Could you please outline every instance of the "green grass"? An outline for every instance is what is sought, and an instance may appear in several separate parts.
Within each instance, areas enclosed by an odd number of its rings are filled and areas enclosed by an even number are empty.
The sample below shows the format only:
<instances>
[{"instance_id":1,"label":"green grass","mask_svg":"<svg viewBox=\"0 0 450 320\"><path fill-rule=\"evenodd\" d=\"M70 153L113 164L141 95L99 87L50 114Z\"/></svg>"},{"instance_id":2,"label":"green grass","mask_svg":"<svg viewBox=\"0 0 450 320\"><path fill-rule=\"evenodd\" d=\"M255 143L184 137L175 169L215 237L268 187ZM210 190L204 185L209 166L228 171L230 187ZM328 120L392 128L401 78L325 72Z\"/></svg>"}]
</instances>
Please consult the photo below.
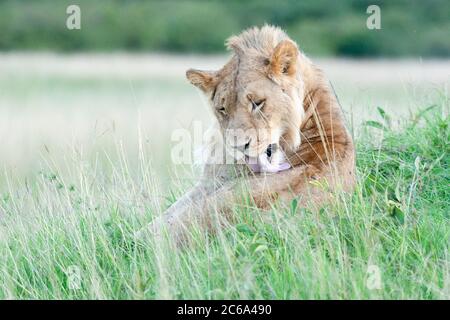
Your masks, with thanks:
<instances>
[{"instance_id":1,"label":"green grass","mask_svg":"<svg viewBox=\"0 0 450 320\"><path fill-rule=\"evenodd\" d=\"M450 299L450 255L449 251L450 213L450 134L447 99L441 105L426 109L392 127L388 115L381 111L382 121L367 122L357 139L358 186L352 195L338 195L336 202L318 212L312 212L298 207L295 201L288 205L276 205L270 212L261 212L251 205L236 205L237 225L214 236L208 236L193 230L195 241L187 248L174 250L170 243L149 241L145 246L135 246L132 234L174 200L159 189L145 152L141 154L138 164L132 169L124 156L112 162L71 160L63 174L50 160L46 169L33 179L17 181L9 172L0 175L1 196L0 201L0 298L67 299L80 298L131 299L152 298L185 299L257 298L270 299ZM380 271L381 286L378 290L370 286L373 265ZM79 270L80 280L78 289L70 288L70 271Z\"/></svg>"}]
</instances>

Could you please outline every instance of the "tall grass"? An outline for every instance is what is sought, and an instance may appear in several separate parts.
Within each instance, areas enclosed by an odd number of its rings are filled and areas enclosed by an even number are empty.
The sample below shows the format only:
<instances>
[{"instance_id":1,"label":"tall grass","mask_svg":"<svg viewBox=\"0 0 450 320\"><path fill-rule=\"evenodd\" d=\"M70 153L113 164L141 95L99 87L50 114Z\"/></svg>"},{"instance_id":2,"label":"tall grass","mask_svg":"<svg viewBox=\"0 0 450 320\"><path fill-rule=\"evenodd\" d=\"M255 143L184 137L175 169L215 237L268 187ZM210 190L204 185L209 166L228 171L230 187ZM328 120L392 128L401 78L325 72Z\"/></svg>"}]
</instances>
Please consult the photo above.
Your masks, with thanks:
<instances>
[{"instance_id":1,"label":"tall grass","mask_svg":"<svg viewBox=\"0 0 450 320\"><path fill-rule=\"evenodd\" d=\"M65 299L91 298L96 299L188 298L213 299L223 298L306 299L415 299L450 299L449 214L450 210L449 169L450 134L447 99L439 105L426 109L396 126L392 125L388 115L380 109L382 121L369 121L356 139L357 151L358 185L353 195L337 195L336 201L318 212L312 212L298 206L296 200L289 204L275 204L273 209L267 212L260 211L249 203L236 204L234 210L238 220L236 225L214 236L193 230L194 241L190 246L179 249L164 241L135 245L133 234L171 203L183 190L173 190L168 196L158 188L149 158L142 146L138 164L131 166L119 145L117 152L120 156L118 162L107 156L87 162L78 157L76 152L68 156L67 167L59 168L49 160L45 168L35 180L18 181L8 172L2 173L0 182L4 191L0 200L0 298ZM379 284L371 285L373 271L379 272Z\"/></svg>"}]
</instances>

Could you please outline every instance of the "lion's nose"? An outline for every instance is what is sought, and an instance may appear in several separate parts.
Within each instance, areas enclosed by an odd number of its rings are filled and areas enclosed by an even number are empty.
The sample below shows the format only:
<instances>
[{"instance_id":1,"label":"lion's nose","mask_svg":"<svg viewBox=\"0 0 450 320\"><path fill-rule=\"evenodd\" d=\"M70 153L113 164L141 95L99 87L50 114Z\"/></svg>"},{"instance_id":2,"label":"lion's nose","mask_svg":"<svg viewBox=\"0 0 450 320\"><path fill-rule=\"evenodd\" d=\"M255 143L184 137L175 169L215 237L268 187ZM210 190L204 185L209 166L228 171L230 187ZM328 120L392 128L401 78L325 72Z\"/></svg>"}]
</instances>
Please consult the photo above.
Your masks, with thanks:
<instances>
[{"instance_id":1,"label":"lion's nose","mask_svg":"<svg viewBox=\"0 0 450 320\"><path fill-rule=\"evenodd\" d=\"M249 149L251 141L251 138L249 138L245 144L238 145L232 146L236 149L242 152L247 151Z\"/></svg>"},{"instance_id":2,"label":"lion's nose","mask_svg":"<svg viewBox=\"0 0 450 320\"><path fill-rule=\"evenodd\" d=\"M250 145L251 140L250 138L244 146L244 149L247 150L248 150L248 149Z\"/></svg>"},{"instance_id":3,"label":"lion's nose","mask_svg":"<svg viewBox=\"0 0 450 320\"><path fill-rule=\"evenodd\" d=\"M268 146L265 152L268 158L269 158L273 155L272 154L276 152L277 150L278 145L275 143L269 145Z\"/></svg>"}]
</instances>

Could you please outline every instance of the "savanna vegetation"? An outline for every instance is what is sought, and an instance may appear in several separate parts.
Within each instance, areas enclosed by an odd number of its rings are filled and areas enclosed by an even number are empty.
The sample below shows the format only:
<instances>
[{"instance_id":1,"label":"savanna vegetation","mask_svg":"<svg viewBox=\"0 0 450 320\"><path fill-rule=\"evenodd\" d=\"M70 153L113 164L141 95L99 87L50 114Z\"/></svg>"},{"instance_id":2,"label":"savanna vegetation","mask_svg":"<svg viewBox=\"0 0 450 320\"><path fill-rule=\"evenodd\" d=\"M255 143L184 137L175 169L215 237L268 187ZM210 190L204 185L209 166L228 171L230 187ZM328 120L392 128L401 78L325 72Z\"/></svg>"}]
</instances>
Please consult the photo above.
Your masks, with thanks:
<instances>
[{"instance_id":1,"label":"savanna vegetation","mask_svg":"<svg viewBox=\"0 0 450 320\"><path fill-rule=\"evenodd\" d=\"M40 298L51 299L92 298L120 299L129 298L207 299L222 298L309 299L353 299L376 298L399 299L450 299L449 215L450 209L450 132L447 99L417 112L398 127L392 126L389 114L380 108L380 119L366 122L357 141L358 187L352 195L337 195L334 203L315 213L300 207L295 199L290 205L274 204L272 211L260 212L249 200L235 205L238 224L212 237L192 229L193 242L188 247L176 249L168 242L159 240L137 245L133 233L171 203L183 191L173 187L169 194L158 190L146 153L141 153L138 167L131 168L122 156L108 171L101 161L71 163L71 175L60 172L50 165L34 179L3 193L0 202L1 221L0 256L0 298ZM11 186L13 178L2 175L2 186ZM371 279L374 268L378 274L378 284Z\"/></svg>"}]
</instances>

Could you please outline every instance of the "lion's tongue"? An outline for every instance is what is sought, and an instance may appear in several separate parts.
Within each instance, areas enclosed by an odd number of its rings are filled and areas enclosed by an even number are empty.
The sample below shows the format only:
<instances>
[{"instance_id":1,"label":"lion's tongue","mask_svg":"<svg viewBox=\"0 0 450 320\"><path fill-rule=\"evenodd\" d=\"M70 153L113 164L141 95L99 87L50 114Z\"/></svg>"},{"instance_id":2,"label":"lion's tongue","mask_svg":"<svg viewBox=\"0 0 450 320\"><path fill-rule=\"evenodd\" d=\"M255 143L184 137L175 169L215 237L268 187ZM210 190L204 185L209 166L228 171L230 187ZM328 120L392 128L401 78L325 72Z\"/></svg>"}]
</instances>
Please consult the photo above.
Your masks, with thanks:
<instances>
[{"instance_id":1,"label":"lion's tongue","mask_svg":"<svg viewBox=\"0 0 450 320\"><path fill-rule=\"evenodd\" d=\"M249 166L252 170L253 171L257 173L261 172L265 172L274 173L286 170L290 168L291 167L289 163L288 162L276 163L272 164L269 160L267 155L265 153L257 157L249 157L246 159Z\"/></svg>"}]
</instances>

